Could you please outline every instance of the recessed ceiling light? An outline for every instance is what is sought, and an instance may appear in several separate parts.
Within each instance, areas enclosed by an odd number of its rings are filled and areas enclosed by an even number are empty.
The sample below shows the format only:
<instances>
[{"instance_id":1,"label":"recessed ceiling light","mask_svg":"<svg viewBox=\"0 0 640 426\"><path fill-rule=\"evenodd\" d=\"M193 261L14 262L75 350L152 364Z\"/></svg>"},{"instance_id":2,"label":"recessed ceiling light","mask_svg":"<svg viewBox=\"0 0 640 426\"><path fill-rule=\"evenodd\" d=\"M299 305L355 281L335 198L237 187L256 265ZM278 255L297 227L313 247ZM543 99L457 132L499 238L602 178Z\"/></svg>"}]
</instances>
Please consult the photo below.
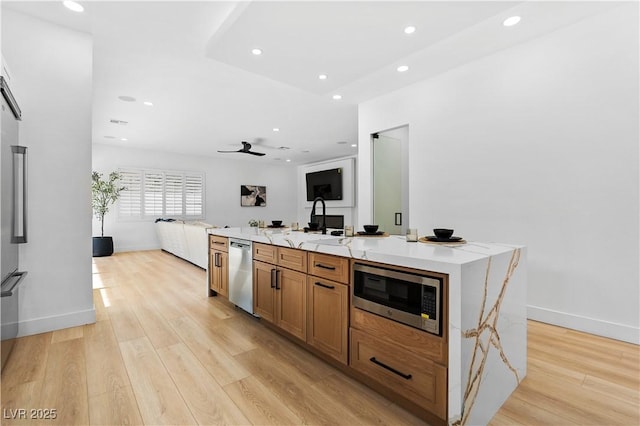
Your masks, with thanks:
<instances>
[{"instance_id":1,"label":"recessed ceiling light","mask_svg":"<svg viewBox=\"0 0 640 426\"><path fill-rule=\"evenodd\" d=\"M403 66L399 66L397 69L398 72L405 72L409 70L409 67L406 65L401 65Z\"/></svg>"},{"instance_id":2,"label":"recessed ceiling light","mask_svg":"<svg viewBox=\"0 0 640 426\"><path fill-rule=\"evenodd\" d=\"M416 31L416 27L412 26L407 26L406 28L405 26L404 32L407 34L411 34L415 32Z\"/></svg>"},{"instance_id":3,"label":"recessed ceiling light","mask_svg":"<svg viewBox=\"0 0 640 426\"><path fill-rule=\"evenodd\" d=\"M64 6L73 11L79 13L84 11L84 7L78 3L74 1L67 0L63 2Z\"/></svg>"},{"instance_id":4,"label":"recessed ceiling light","mask_svg":"<svg viewBox=\"0 0 640 426\"><path fill-rule=\"evenodd\" d=\"M275 132L279 132L281 130L278 128L273 128L272 130Z\"/></svg>"},{"instance_id":5,"label":"recessed ceiling light","mask_svg":"<svg viewBox=\"0 0 640 426\"><path fill-rule=\"evenodd\" d=\"M255 48L251 50L251 52L252 54L258 56L256 55L260 55L264 52L262 50L258 48Z\"/></svg>"},{"instance_id":6,"label":"recessed ceiling light","mask_svg":"<svg viewBox=\"0 0 640 426\"><path fill-rule=\"evenodd\" d=\"M287 159L284 161L288 162L291 162L291 159Z\"/></svg>"},{"instance_id":7,"label":"recessed ceiling light","mask_svg":"<svg viewBox=\"0 0 640 426\"><path fill-rule=\"evenodd\" d=\"M342 96L338 94L336 94L331 97L335 100L341 100L342 98Z\"/></svg>"},{"instance_id":8,"label":"recessed ceiling light","mask_svg":"<svg viewBox=\"0 0 640 426\"><path fill-rule=\"evenodd\" d=\"M357 147L357 144L351 144L351 147L355 147L353 148Z\"/></svg>"},{"instance_id":9,"label":"recessed ceiling light","mask_svg":"<svg viewBox=\"0 0 640 426\"><path fill-rule=\"evenodd\" d=\"M321 80L325 80L327 79L327 75L325 74L321 74L317 77Z\"/></svg>"},{"instance_id":10,"label":"recessed ceiling light","mask_svg":"<svg viewBox=\"0 0 640 426\"><path fill-rule=\"evenodd\" d=\"M148 101L144 101L143 104L146 106L153 106L153 103Z\"/></svg>"},{"instance_id":11,"label":"recessed ceiling light","mask_svg":"<svg viewBox=\"0 0 640 426\"><path fill-rule=\"evenodd\" d=\"M126 138L120 138L121 141L128 141L128 139Z\"/></svg>"},{"instance_id":12,"label":"recessed ceiling light","mask_svg":"<svg viewBox=\"0 0 640 426\"><path fill-rule=\"evenodd\" d=\"M136 100L135 98L130 96L124 95L120 96L118 96L118 100L119 99L126 102L135 102Z\"/></svg>"},{"instance_id":13,"label":"recessed ceiling light","mask_svg":"<svg viewBox=\"0 0 640 426\"><path fill-rule=\"evenodd\" d=\"M512 16L503 21L503 25L508 27L513 26L519 23L521 19L521 17L519 16Z\"/></svg>"}]
</instances>

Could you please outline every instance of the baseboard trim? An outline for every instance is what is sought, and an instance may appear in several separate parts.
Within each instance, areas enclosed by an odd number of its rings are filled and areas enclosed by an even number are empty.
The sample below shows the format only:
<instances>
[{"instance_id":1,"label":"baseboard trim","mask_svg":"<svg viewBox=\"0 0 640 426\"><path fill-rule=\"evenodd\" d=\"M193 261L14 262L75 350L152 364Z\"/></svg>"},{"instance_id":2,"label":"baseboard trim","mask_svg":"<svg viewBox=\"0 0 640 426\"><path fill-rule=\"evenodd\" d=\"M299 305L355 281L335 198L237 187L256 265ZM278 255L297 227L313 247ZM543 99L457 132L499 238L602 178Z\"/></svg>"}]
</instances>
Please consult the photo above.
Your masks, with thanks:
<instances>
[{"instance_id":1,"label":"baseboard trim","mask_svg":"<svg viewBox=\"0 0 640 426\"><path fill-rule=\"evenodd\" d=\"M96 323L96 316L95 307L91 309L52 316L32 319L19 322L19 328L18 337L33 335L82 325Z\"/></svg>"},{"instance_id":2,"label":"baseboard trim","mask_svg":"<svg viewBox=\"0 0 640 426\"><path fill-rule=\"evenodd\" d=\"M124 246L120 246L116 245L114 248L114 252L118 253L121 252L144 251L156 250L160 250L162 248L157 244L148 244L144 245L138 245Z\"/></svg>"},{"instance_id":3,"label":"baseboard trim","mask_svg":"<svg viewBox=\"0 0 640 426\"><path fill-rule=\"evenodd\" d=\"M640 345L640 328L630 326L626 325L562 312L540 307L527 305L527 316L529 319L551 324L605 337Z\"/></svg>"}]
</instances>

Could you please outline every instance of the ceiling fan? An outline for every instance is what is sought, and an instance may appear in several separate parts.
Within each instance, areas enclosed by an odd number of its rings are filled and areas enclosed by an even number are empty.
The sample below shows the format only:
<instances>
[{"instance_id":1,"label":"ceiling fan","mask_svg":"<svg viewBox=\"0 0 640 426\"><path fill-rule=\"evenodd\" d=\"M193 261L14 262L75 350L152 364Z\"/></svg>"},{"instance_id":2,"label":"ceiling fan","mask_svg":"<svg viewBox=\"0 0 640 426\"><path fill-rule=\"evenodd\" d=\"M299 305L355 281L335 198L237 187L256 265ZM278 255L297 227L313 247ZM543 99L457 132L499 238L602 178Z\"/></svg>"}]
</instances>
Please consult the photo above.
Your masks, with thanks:
<instances>
[{"instance_id":1,"label":"ceiling fan","mask_svg":"<svg viewBox=\"0 0 640 426\"><path fill-rule=\"evenodd\" d=\"M243 153L250 154L258 156L263 156L266 154L264 153L256 152L251 150L252 145L246 141L242 141L242 148L238 150L232 151L226 151L218 150L219 153Z\"/></svg>"}]
</instances>

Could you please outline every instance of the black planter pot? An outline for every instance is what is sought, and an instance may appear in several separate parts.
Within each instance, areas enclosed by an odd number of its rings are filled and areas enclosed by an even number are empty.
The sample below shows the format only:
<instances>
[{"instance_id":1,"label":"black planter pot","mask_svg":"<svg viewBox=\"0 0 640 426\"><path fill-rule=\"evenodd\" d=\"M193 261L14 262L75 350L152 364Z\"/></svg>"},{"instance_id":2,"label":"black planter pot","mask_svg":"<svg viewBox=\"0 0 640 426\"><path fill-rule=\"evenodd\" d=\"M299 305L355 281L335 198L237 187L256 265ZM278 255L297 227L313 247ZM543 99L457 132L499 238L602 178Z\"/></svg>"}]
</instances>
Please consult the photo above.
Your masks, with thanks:
<instances>
[{"instance_id":1,"label":"black planter pot","mask_svg":"<svg viewBox=\"0 0 640 426\"><path fill-rule=\"evenodd\" d=\"M93 237L93 257L98 257L109 256L113 254L113 241L112 237Z\"/></svg>"}]
</instances>

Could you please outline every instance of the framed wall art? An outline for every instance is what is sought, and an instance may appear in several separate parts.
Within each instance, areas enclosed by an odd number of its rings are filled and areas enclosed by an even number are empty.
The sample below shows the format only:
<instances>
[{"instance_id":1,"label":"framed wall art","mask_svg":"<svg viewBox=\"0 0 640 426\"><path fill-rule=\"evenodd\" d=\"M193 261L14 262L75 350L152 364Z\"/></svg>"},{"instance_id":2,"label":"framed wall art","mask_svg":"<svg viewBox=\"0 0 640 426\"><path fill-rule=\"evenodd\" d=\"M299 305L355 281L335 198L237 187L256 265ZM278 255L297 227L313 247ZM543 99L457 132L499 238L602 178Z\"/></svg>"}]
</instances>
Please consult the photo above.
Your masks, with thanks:
<instances>
[{"instance_id":1,"label":"framed wall art","mask_svg":"<svg viewBox=\"0 0 640 426\"><path fill-rule=\"evenodd\" d=\"M266 190L266 186L250 185L241 185L241 206L245 207L254 206L258 206L265 207L267 202Z\"/></svg>"}]
</instances>

